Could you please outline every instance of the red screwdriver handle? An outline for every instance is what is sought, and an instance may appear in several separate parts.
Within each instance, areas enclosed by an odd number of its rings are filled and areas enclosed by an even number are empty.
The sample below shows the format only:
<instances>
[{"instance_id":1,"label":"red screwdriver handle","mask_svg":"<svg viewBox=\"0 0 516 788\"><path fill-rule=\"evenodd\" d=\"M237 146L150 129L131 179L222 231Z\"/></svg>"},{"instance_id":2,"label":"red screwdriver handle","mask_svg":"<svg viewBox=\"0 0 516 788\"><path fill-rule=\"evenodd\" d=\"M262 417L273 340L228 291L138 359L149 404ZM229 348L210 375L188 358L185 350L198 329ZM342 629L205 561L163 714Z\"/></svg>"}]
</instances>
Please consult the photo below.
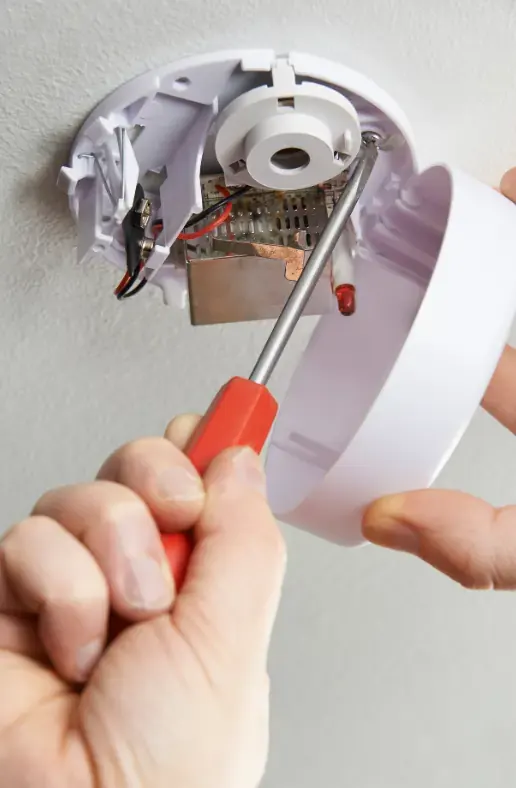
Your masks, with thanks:
<instances>
[{"instance_id":1,"label":"red screwdriver handle","mask_svg":"<svg viewBox=\"0 0 516 788\"><path fill-rule=\"evenodd\" d=\"M203 477L210 464L223 450L234 447L249 447L259 454L262 450L273 425L278 409L278 404L265 386L243 378L235 377L222 387L194 432L186 449L186 453L199 474ZM162 539L165 550L177 588L180 588L184 580L193 546L192 535L188 533L162 534Z\"/></svg>"}]
</instances>

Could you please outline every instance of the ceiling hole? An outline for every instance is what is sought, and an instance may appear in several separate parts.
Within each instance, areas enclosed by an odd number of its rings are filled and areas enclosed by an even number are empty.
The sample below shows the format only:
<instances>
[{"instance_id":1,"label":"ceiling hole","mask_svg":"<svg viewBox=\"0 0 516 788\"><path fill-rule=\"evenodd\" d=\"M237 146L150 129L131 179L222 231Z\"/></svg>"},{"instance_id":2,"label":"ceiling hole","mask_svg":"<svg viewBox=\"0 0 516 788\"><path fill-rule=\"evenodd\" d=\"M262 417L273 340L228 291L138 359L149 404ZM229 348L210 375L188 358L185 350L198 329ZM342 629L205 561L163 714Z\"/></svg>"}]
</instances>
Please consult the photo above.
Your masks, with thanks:
<instances>
[{"instance_id":1,"label":"ceiling hole","mask_svg":"<svg viewBox=\"0 0 516 788\"><path fill-rule=\"evenodd\" d=\"M299 148L295 148L285 148L278 151L271 157L271 163L279 169L286 171L293 171L305 169L310 164L310 157L307 152Z\"/></svg>"}]
</instances>

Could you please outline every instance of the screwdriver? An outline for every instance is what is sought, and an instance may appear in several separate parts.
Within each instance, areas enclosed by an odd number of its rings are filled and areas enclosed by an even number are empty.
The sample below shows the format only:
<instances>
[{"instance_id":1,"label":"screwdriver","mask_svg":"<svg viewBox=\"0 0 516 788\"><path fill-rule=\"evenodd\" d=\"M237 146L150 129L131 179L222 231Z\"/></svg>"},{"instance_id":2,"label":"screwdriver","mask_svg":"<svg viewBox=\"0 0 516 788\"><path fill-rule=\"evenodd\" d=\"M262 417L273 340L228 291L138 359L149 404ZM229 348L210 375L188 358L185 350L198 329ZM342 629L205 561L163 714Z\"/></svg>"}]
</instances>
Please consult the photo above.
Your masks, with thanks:
<instances>
[{"instance_id":1,"label":"screwdriver","mask_svg":"<svg viewBox=\"0 0 516 788\"><path fill-rule=\"evenodd\" d=\"M365 132L362 136L362 146L353 171L300 277L292 291L265 345L249 378L234 377L223 386L195 430L186 448L186 454L202 477L211 463L223 450L233 447L249 447L259 454L262 450L271 430L278 411L278 404L267 388L267 384L343 231L355 208L374 168L381 145L381 138L376 132ZM162 534L162 543L178 590L184 581L193 545L192 535L183 533Z\"/></svg>"}]
</instances>

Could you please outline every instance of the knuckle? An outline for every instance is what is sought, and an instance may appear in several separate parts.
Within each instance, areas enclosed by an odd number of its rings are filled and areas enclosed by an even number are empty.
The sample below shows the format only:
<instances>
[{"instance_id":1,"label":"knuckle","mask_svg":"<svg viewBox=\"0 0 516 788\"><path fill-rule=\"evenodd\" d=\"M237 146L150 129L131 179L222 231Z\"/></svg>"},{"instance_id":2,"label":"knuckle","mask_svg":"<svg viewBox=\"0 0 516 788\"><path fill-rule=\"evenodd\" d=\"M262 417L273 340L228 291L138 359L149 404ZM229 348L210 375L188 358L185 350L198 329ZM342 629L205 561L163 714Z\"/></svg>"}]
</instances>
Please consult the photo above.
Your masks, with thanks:
<instances>
[{"instance_id":1,"label":"knuckle","mask_svg":"<svg viewBox=\"0 0 516 788\"><path fill-rule=\"evenodd\" d=\"M184 425L189 423L190 419L195 418L193 414L181 414L176 416L168 422L165 433L174 432L178 428L180 428Z\"/></svg>"},{"instance_id":2,"label":"knuckle","mask_svg":"<svg viewBox=\"0 0 516 788\"><path fill-rule=\"evenodd\" d=\"M126 444L116 451L113 457L120 466L136 463L140 463L147 453L152 452L155 448L156 439L141 438Z\"/></svg>"},{"instance_id":3,"label":"knuckle","mask_svg":"<svg viewBox=\"0 0 516 788\"><path fill-rule=\"evenodd\" d=\"M68 486L63 486L45 492L37 501L32 510L32 516L47 519L48 512L53 512L60 509L65 504L69 494L73 488Z\"/></svg>"},{"instance_id":4,"label":"knuckle","mask_svg":"<svg viewBox=\"0 0 516 788\"><path fill-rule=\"evenodd\" d=\"M479 590L485 587L478 580L478 579L470 575L460 575L457 579L459 583L464 589L472 591Z\"/></svg>"},{"instance_id":5,"label":"knuckle","mask_svg":"<svg viewBox=\"0 0 516 788\"><path fill-rule=\"evenodd\" d=\"M186 445L194 430L201 418L199 415L190 413L177 416L170 421L167 426L165 432L165 438L181 449Z\"/></svg>"},{"instance_id":6,"label":"knuckle","mask_svg":"<svg viewBox=\"0 0 516 788\"><path fill-rule=\"evenodd\" d=\"M97 502L95 522L90 525L89 529L90 533L94 531L98 534L119 534L121 522L125 521L128 513L127 504L121 504L116 501L103 501ZM89 538L87 533L84 534L85 539Z\"/></svg>"},{"instance_id":7,"label":"knuckle","mask_svg":"<svg viewBox=\"0 0 516 788\"><path fill-rule=\"evenodd\" d=\"M493 588L493 580L490 562L473 551L466 551L458 569L458 581L465 589L474 591L477 590L488 590Z\"/></svg>"},{"instance_id":8,"label":"knuckle","mask_svg":"<svg viewBox=\"0 0 516 788\"><path fill-rule=\"evenodd\" d=\"M37 535L39 537L48 533L53 533L60 528L59 523L48 517L40 515L36 515L23 519L12 526L5 535L2 540L3 551L7 553L10 549L16 545L28 543L33 543L35 535L35 528L39 529Z\"/></svg>"},{"instance_id":9,"label":"knuckle","mask_svg":"<svg viewBox=\"0 0 516 788\"><path fill-rule=\"evenodd\" d=\"M83 520L84 527L82 538L90 544L92 539L96 545L100 536L104 534L115 534L118 538L122 538L128 529L132 534L135 530L142 531L152 522L149 511L145 503L136 493L121 485L112 485L111 495L99 494L95 496L95 484L88 498L88 505L91 516L85 516Z\"/></svg>"},{"instance_id":10,"label":"knuckle","mask_svg":"<svg viewBox=\"0 0 516 788\"><path fill-rule=\"evenodd\" d=\"M138 471L142 464L143 447L142 446L143 440L139 440L134 442L128 443L121 447L110 456L102 466L98 474L97 479L102 480L107 480L124 484L128 476L138 474Z\"/></svg>"},{"instance_id":11,"label":"knuckle","mask_svg":"<svg viewBox=\"0 0 516 788\"><path fill-rule=\"evenodd\" d=\"M129 443L122 447L112 456L111 461L108 461L115 469L117 477L123 479L125 476L146 471L151 466L154 461L164 457L171 457L176 451L173 445L164 438L157 437L155 438L144 438Z\"/></svg>"},{"instance_id":12,"label":"knuckle","mask_svg":"<svg viewBox=\"0 0 516 788\"><path fill-rule=\"evenodd\" d=\"M460 585L467 590L474 591L481 591L492 590L494 586L492 581L486 579L484 580L474 577L470 576L468 577L463 577L459 579Z\"/></svg>"}]
</instances>

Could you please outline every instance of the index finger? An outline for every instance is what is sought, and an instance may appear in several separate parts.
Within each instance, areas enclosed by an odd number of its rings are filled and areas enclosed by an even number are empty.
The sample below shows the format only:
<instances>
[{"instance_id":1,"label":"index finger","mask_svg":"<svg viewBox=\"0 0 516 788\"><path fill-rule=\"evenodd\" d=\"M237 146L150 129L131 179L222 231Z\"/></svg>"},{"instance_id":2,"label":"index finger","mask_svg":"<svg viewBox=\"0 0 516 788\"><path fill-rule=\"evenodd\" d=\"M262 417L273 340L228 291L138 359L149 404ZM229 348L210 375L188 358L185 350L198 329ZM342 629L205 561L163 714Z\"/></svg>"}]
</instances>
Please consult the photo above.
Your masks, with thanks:
<instances>
[{"instance_id":1,"label":"index finger","mask_svg":"<svg viewBox=\"0 0 516 788\"><path fill-rule=\"evenodd\" d=\"M277 610L285 565L285 550L280 530L267 504L265 493L265 476L258 457L250 448L228 450L215 459L205 475L206 505L195 529L196 542L185 583L172 613L172 619L181 630L197 647L198 653L213 652L214 656L225 654L230 661L241 656L262 668L265 664L272 627Z\"/></svg>"}]
</instances>

